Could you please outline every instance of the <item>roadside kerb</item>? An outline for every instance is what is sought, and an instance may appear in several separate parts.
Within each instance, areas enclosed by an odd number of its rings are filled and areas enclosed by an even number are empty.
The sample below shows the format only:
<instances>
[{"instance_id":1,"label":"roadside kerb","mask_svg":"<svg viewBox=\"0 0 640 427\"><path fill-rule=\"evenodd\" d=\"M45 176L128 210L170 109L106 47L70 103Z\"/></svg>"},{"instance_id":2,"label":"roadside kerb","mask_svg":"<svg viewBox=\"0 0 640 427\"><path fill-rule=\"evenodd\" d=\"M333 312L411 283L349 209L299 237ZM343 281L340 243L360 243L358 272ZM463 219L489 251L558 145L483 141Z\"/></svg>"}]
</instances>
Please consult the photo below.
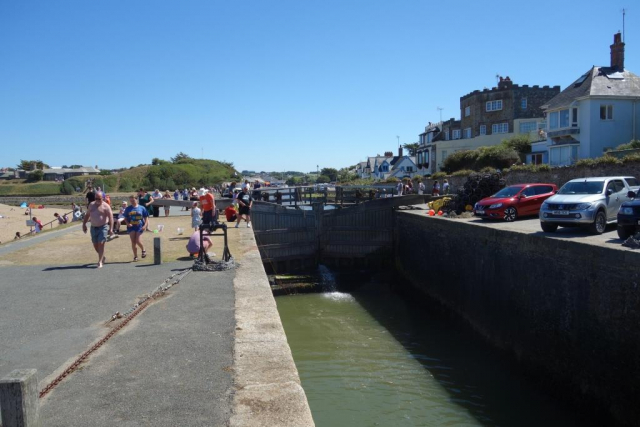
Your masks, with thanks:
<instances>
[{"instance_id":1,"label":"roadside kerb","mask_svg":"<svg viewBox=\"0 0 640 427\"><path fill-rule=\"evenodd\" d=\"M233 414L230 421L231 427L280 426L311 427L315 425L311 413L286 337L260 256L251 229L240 234L252 248L243 255L234 282L236 297L235 307L236 331L234 348L235 392L233 403Z\"/></svg>"}]
</instances>

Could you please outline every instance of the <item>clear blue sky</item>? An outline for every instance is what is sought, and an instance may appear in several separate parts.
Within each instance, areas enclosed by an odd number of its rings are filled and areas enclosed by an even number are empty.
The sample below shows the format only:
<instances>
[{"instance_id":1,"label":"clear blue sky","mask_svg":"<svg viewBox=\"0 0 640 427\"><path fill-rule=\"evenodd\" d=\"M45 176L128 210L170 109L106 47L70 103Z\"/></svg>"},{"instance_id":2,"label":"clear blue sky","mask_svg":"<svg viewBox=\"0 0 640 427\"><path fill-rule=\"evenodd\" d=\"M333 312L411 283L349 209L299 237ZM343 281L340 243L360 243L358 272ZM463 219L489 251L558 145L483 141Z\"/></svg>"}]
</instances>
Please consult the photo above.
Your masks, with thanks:
<instances>
[{"instance_id":1,"label":"clear blue sky","mask_svg":"<svg viewBox=\"0 0 640 427\"><path fill-rule=\"evenodd\" d=\"M540 1L531 3L508 1L462 1L292 0L273 1L105 0L54 1L2 0L0 10L0 166L14 166L21 159L40 159L53 166L79 164L113 168L149 163L153 157L168 159L180 150L197 157L231 161L239 169L313 171L317 168L350 166L370 155L397 149L397 134L401 143L415 142L427 122L439 120L438 106L443 107L443 118L459 117L459 97L471 91L495 85L495 74L509 75L516 84L568 85L593 65L607 65L614 32L622 29L621 11L626 3L594 1ZM640 75L640 6L630 7L626 17L626 68Z\"/></svg>"}]
</instances>

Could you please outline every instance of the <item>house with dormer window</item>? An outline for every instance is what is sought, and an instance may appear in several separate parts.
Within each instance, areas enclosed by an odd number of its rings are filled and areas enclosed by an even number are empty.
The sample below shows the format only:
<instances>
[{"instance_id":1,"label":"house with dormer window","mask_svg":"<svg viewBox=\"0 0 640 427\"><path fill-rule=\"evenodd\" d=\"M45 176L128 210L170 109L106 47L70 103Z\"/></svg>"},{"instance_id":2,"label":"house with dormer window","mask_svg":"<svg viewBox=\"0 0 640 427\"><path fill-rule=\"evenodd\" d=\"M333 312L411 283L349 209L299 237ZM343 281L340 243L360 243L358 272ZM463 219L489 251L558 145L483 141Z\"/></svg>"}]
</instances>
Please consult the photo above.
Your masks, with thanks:
<instances>
[{"instance_id":1,"label":"house with dormer window","mask_svg":"<svg viewBox=\"0 0 640 427\"><path fill-rule=\"evenodd\" d=\"M621 39L621 33L616 33L611 47L611 61L609 67L595 65L542 107L546 116L546 140L532 145L532 153L527 156L527 163L548 163L552 166L561 166L573 164L579 159L600 157L609 149L639 138L638 129L640 122L640 78L624 68L624 43Z\"/></svg>"},{"instance_id":2,"label":"house with dormer window","mask_svg":"<svg viewBox=\"0 0 640 427\"><path fill-rule=\"evenodd\" d=\"M382 156L378 155L373 157L368 157L366 161L358 163L356 170L360 178L372 178L376 180L384 180L390 177L401 179L406 177L411 178L415 175L417 169L415 156L404 155L402 146L399 148L398 156L394 156L392 152L387 152Z\"/></svg>"}]
</instances>

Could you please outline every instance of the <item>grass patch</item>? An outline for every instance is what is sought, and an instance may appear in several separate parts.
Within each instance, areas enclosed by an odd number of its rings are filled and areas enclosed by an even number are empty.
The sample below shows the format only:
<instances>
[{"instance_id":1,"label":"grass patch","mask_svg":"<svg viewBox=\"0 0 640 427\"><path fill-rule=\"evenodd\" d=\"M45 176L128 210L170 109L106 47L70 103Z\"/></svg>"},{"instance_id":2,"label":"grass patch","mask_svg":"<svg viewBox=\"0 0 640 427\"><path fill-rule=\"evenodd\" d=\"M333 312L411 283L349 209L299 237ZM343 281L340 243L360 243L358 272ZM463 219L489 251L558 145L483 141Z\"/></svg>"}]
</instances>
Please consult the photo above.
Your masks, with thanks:
<instances>
[{"instance_id":1,"label":"grass patch","mask_svg":"<svg viewBox=\"0 0 640 427\"><path fill-rule=\"evenodd\" d=\"M0 186L0 196L54 196L60 194L60 183L56 182L47 182L27 183L25 182L17 183L13 180L8 182L3 182Z\"/></svg>"}]
</instances>

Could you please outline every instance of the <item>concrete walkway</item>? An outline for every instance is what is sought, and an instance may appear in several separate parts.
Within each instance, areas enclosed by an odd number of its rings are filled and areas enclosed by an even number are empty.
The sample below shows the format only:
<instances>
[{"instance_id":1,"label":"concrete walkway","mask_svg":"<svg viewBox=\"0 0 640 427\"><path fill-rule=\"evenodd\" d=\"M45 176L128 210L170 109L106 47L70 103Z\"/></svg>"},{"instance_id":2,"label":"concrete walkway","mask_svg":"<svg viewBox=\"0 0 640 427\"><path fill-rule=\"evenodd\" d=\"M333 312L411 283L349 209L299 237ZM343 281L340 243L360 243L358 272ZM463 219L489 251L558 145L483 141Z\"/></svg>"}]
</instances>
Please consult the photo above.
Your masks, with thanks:
<instances>
[{"instance_id":1,"label":"concrete walkway","mask_svg":"<svg viewBox=\"0 0 640 427\"><path fill-rule=\"evenodd\" d=\"M147 309L120 333L110 340L100 352L80 371L57 387L41 409L41 415L48 426L196 426L225 426L231 414L233 333L235 325L233 313L234 294L233 289L233 271L221 272L192 272L165 296Z\"/></svg>"},{"instance_id":2,"label":"concrete walkway","mask_svg":"<svg viewBox=\"0 0 640 427\"><path fill-rule=\"evenodd\" d=\"M41 425L52 426L242 426L313 426L313 421L262 264L251 228L234 229L234 255L240 267L227 272L191 272L177 285L150 305L40 401ZM153 292L168 276L191 266L191 261L181 261L154 266L150 264L108 261L103 269L88 268L85 264L0 266L0 377L15 369L37 368L40 390L111 329L110 318L116 311L125 312L143 296Z\"/></svg>"}]
</instances>

